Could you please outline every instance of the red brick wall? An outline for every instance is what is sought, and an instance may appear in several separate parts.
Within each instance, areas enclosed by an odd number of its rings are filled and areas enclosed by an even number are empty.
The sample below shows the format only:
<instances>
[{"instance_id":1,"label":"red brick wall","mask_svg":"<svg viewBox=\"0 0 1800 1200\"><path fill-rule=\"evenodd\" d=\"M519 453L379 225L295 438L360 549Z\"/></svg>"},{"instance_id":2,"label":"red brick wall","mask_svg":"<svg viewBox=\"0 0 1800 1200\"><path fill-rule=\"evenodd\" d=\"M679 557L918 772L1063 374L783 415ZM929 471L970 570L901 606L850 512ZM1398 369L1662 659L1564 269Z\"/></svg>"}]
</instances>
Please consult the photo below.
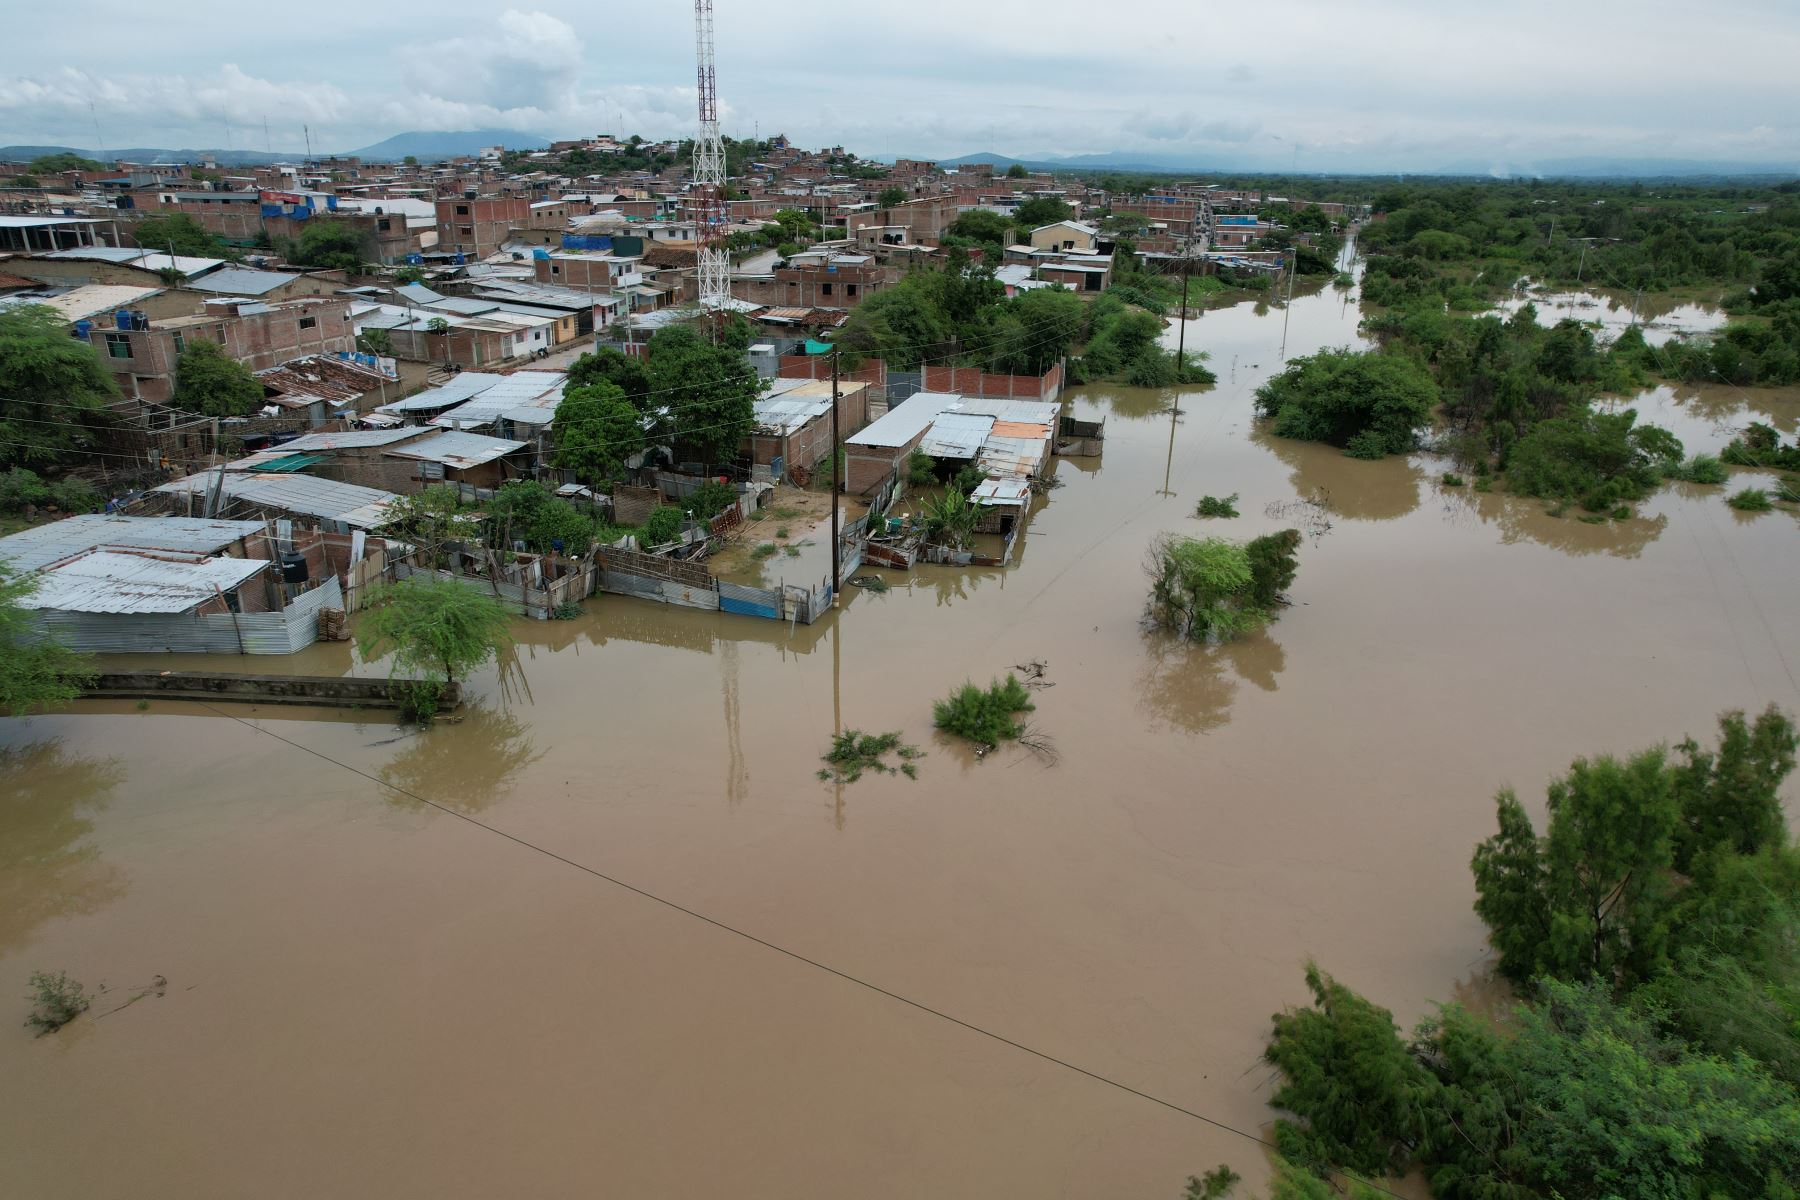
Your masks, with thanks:
<instances>
[{"instance_id":1,"label":"red brick wall","mask_svg":"<svg viewBox=\"0 0 1800 1200\"><path fill-rule=\"evenodd\" d=\"M978 369L927 365L924 369L924 391L943 393L957 393L965 396L983 398L1039 398L1057 395L1062 381L1062 367L1059 362L1041 377L989 374Z\"/></svg>"}]
</instances>

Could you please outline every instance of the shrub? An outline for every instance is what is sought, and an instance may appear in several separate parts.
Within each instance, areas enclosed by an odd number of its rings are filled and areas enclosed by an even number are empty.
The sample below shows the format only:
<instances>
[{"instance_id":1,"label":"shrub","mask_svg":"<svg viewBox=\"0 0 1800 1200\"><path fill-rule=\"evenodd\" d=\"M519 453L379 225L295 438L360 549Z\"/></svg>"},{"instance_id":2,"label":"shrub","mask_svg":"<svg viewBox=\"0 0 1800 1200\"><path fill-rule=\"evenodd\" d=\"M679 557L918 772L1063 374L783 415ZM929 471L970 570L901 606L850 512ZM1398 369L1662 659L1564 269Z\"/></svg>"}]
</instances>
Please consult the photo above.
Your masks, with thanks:
<instances>
[{"instance_id":1,"label":"shrub","mask_svg":"<svg viewBox=\"0 0 1800 1200\"><path fill-rule=\"evenodd\" d=\"M930 485L935 479L935 462L930 456L919 450L914 450L909 456L907 462L907 479L910 484L917 486Z\"/></svg>"},{"instance_id":2,"label":"shrub","mask_svg":"<svg viewBox=\"0 0 1800 1200\"><path fill-rule=\"evenodd\" d=\"M679 540L685 520L684 510L668 505L660 505L650 512L641 529L640 540L646 548L668 544Z\"/></svg>"},{"instance_id":3,"label":"shrub","mask_svg":"<svg viewBox=\"0 0 1800 1200\"><path fill-rule=\"evenodd\" d=\"M1708 485L1722 485L1728 481L1729 473L1718 457L1706 454L1697 454L1684 464L1670 468L1669 477L1692 483Z\"/></svg>"},{"instance_id":4,"label":"shrub","mask_svg":"<svg viewBox=\"0 0 1800 1200\"><path fill-rule=\"evenodd\" d=\"M1609 414L1585 410L1540 422L1511 446L1507 461L1507 476L1513 489L1521 494L1561 501L1577 501L1591 512L1607 511L1623 501L1640 500L1659 484L1663 467L1681 461L1681 444L1671 433L1656 426L1637 426L1635 410Z\"/></svg>"},{"instance_id":5,"label":"shrub","mask_svg":"<svg viewBox=\"0 0 1800 1200\"><path fill-rule=\"evenodd\" d=\"M735 503L738 497L737 490L727 483L709 479L703 483L685 498L683 505L687 511L691 511L696 519L704 521L709 520Z\"/></svg>"},{"instance_id":6,"label":"shrub","mask_svg":"<svg viewBox=\"0 0 1800 1200\"><path fill-rule=\"evenodd\" d=\"M19 511L28 506L42 505L48 502L51 491L34 471L16 467L0 475L0 511Z\"/></svg>"},{"instance_id":7,"label":"shrub","mask_svg":"<svg viewBox=\"0 0 1800 1200\"><path fill-rule=\"evenodd\" d=\"M1727 503L1735 510L1746 512L1767 512L1774 506L1769 492L1760 488L1746 488L1729 497Z\"/></svg>"},{"instance_id":8,"label":"shrub","mask_svg":"<svg viewBox=\"0 0 1800 1200\"><path fill-rule=\"evenodd\" d=\"M1464 486L1466 481L1462 476L1453 472L1445 472L1441 477L1441 482L1444 487L1451 488L1459 488Z\"/></svg>"},{"instance_id":9,"label":"shrub","mask_svg":"<svg viewBox=\"0 0 1800 1200\"><path fill-rule=\"evenodd\" d=\"M757 545L751 552L752 558L760 560L770 557L777 553L778 547L773 542L764 542Z\"/></svg>"},{"instance_id":10,"label":"shrub","mask_svg":"<svg viewBox=\"0 0 1800 1200\"><path fill-rule=\"evenodd\" d=\"M1361 458L1410 450L1417 431L1429 425L1439 390L1428 369L1407 356L1382 352L1357 352L1337 348L1294 360L1283 373L1259 388L1255 396L1259 414L1272 419L1273 432L1282 437L1325 442L1342 447Z\"/></svg>"},{"instance_id":11,"label":"shrub","mask_svg":"<svg viewBox=\"0 0 1800 1200\"><path fill-rule=\"evenodd\" d=\"M101 506L102 500L100 492L87 481L68 477L49 486L50 502L61 511L72 513L92 512Z\"/></svg>"},{"instance_id":12,"label":"shrub","mask_svg":"<svg viewBox=\"0 0 1800 1200\"><path fill-rule=\"evenodd\" d=\"M1227 497L1221 498L1208 495L1203 497L1199 502L1196 509L1196 516L1203 518L1237 518L1239 514L1236 504L1239 495L1235 493Z\"/></svg>"},{"instance_id":13,"label":"shrub","mask_svg":"<svg viewBox=\"0 0 1800 1200\"><path fill-rule=\"evenodd\" d=\"M933 716L936 727L991 749L1002 741L1017 739L1024 731L1017 715L1035 710L1027 690L1010 672L1004 682L994 680L985 690L968 681L946 699L935 702Z\"/></svg>"},{"instance_id":14,"label":"shrub","mask_svg":"<svg viewBox=\"0 0 1800 1200\"><path fill-rule=\"evenodd\" d=\"M917 747L902 742L900 732L894 731L873 735L852 729L834 735L830 750L823 757L829 768L818 771L820 779L836 779L842 782L856 782L866 770L889 774L902 773L916 780L917 770L912 761L923 754ZM893 751L904 761L897 767L887 764L886 755Z\"/></svg>"},{"instance_id":15,"label":"shrub","mask_svg":"<svg viewBox=\"0 0 1800 1200\"><path fill-rule=\"evenodd\" d=\"M33 972L29 978L35 1008L27 1018L26 1025L37 1030L40 1035L56 1031L87 1010L91 1002L82 984L69 978L65 972Z\"/></svg>"},{"instance_id":16,"label":"shrub","mask_svg":"<svg viewBox=\"0 0 1800 1200\"><path fill-rule=\"evenodd\" d=\"M1290 529L1240 545L1218 538L1196 539L1164 534L1152 543L1144 568L1152 581L1147 613L1153 623L1195 640L1227 639L1252 631L1272 620L1272 609L1280 593L1291 584L1297 570L1298 531Z\"/></svg>"}]
</instances>

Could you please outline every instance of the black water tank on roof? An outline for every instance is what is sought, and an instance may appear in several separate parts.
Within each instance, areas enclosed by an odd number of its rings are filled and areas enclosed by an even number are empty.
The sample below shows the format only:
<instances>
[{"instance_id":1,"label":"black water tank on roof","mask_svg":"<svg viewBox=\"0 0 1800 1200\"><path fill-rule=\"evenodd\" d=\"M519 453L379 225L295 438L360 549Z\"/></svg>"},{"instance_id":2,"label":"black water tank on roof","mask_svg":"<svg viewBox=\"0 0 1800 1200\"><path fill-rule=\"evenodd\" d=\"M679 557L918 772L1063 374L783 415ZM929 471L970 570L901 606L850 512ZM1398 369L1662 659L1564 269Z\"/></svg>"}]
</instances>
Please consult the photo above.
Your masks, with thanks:
<instances>
[{"instance_id":1,"label":"black water tank on roof","mask_svg":"<svg viewBox=\"0 0 1800 1200\"><path fill-rule=\"evenodd\" d=\"M307 560L303 554L290 552L280 555L280 566L281 576L284 583L294 584L307 582L309 575Z\"/></svg>"}]
</instances>

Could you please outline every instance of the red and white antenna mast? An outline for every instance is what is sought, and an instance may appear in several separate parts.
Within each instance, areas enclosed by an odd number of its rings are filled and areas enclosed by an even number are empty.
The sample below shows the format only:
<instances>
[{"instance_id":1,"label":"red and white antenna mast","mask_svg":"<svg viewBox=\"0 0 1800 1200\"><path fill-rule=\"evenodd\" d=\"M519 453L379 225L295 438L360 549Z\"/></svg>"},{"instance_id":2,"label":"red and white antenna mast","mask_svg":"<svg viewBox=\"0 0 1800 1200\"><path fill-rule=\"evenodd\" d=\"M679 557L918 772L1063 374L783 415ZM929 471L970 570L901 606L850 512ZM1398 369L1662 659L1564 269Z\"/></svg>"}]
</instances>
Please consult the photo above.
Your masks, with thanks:
<instances>
[{"instance_id":1,"label":"red and white antenna mast","mask_svg":"<svg viewBox=\"0 0 1800 1200\"><path fill-rule=\"evenodd\" d=\"M726 199L726 161L719 127L715 78L713 0L695 0L699 127L693 154L691 210L695 217L699 299L702 307L720 313L730 299L730 268L725 242L728 226L728 205Z\"/></svg>"}]
</instances>

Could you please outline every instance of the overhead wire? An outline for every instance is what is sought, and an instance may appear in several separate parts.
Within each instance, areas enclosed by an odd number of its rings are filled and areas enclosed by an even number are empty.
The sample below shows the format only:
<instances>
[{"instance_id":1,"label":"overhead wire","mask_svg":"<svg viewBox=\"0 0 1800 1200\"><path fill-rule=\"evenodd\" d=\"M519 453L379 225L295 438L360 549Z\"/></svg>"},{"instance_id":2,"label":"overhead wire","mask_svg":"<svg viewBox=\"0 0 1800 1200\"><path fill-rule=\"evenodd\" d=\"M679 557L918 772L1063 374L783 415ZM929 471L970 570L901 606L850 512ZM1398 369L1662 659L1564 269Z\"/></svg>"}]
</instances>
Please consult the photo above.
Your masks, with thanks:
<instances>
[{"instance_id":1,"label":"overhead wire","mask_svg":"<svg viewBox=\"0 0 1800 1200\"><path fill-rule=\"evenodd\" d=\"M773 941L582 862L385 779L203 701L195 701L212 712L334 766L539 855L806 966L1013 1049L1278 1153L1280 1149L1273 1141L1057 1055L1047 1052ZM1400 1193L1343 1169L1312 1163L1399 1200L1404 1200Z\"/></svg>"}]
</instances>

